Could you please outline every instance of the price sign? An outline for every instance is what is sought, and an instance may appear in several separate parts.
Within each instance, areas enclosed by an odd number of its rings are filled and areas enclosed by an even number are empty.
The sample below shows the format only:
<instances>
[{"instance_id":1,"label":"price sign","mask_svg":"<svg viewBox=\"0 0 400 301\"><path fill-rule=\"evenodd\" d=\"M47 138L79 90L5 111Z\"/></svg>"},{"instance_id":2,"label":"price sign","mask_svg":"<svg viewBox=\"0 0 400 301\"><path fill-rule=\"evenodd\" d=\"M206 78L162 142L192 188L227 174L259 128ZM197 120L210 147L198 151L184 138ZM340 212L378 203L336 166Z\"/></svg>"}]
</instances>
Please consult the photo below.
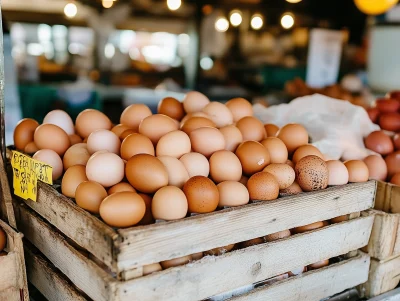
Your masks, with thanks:
<instances>
[{"instance_id":1,"label":"price sign","mask_svg":"<svg viewBox=\"0 0 400 301\"><path fill-rule=\"evenodd\" d=\"M36 201L37 197L37 181L41 181L51 185L53 184L52 179L52 167L45 163L35 160L28 156L18 152L14 151L12 153L11 163L13 170L13 186L15 195L16 195L26 200L30 199L31 200Z\"/></svg>"}]
</instances>

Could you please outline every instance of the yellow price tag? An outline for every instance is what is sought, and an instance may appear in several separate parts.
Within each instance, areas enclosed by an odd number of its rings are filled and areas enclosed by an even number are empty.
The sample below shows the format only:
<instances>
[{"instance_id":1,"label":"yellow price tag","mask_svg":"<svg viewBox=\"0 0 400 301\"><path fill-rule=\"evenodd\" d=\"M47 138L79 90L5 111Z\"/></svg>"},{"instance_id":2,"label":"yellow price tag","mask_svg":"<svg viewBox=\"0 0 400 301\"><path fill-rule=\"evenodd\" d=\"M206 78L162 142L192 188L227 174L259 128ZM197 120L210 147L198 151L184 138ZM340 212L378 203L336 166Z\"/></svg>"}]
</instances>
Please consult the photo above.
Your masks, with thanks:
<instances>
[{"instance_id":1,"label":"yellow price tag","mask_svg":"<svg viewBox=\"0 0 400 301\"><path fill-rule=\"evenodd\" d=\"M52 185L52 167L45 163L35 160L28 156L13 150L12 155L11 163L13 170L13 186L15 195L16 195L26 200L29 199L36 201L37 197L37 181L41 181L48 184Z\"/></svg>"}]
</instances>

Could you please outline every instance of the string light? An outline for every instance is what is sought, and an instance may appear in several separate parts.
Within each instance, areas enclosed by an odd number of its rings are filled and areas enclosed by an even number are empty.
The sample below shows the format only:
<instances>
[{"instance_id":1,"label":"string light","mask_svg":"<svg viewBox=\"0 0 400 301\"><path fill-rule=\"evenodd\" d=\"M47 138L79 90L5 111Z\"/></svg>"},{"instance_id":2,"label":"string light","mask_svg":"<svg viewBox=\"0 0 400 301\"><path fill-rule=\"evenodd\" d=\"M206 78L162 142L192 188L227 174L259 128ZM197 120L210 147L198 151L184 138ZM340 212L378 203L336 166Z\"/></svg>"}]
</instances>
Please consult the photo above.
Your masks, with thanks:
<instances>
[{"instance_id":1,"label":"string light","mask_svg":"<svg viewBox=\"0 0 400 301\"><path fill-rule=\"evenodd\" d=\"M167 4L168 8L172 11L178 10L181 6L182 3L181 0L167 0Z\"/></svg>"},{"instance_id":2,"label":"string light","mask_svg":"<svg viewBox=\"0 0 400 301\"><path fill-rule=\"evenodd\" d=\"M220 32L225 32L227 31L229 27L229 23L227 19L223 17L219 17L221 18L218 18L215 24L215 29Z\"/></svg>"},{"instance_id":3,"label":"string light","mask_svg":"<svg viewBox=\"0 0 400 301\"><path fill-rule=\"evenodd\" d=\"M235 10L231 12L230 17L230 22L233 26L237 27L238 26L242 23L242 15L240 11L239 10Z\"/></svg>"},{"instance_id":4,"label":"string light","mask_svg":"<svg viewBox=\"0 0 400 301\"><path fill-rule=\"evenodd\" d=\"M254 30L258 30L262 28L263 24L263 19L261 15L257 14L253 16L251 20L251 26Z\"/></svg>"},{"instance_id":5,"label":"string light","mask_svg":"<svg viewBox=\"0 0 400 301\"><path fill-rule=\"evenodd\" d=\"M76 15L78 10L76 5L73 3L68 3L64 8L64 14L69 18L74 18Z\"/></svg>"},{"instance_id":6,"label":"string light","mask_svg":"<svg viewBox=\"0 0 400 301\"><path fill-rule=\"evenodd\" d=\"M294 17L293 15L289 13L285 13L282 17L281 20L281 24L284 29L288 29L292 28L295 22Z\"/></svg>"}]
</instances>

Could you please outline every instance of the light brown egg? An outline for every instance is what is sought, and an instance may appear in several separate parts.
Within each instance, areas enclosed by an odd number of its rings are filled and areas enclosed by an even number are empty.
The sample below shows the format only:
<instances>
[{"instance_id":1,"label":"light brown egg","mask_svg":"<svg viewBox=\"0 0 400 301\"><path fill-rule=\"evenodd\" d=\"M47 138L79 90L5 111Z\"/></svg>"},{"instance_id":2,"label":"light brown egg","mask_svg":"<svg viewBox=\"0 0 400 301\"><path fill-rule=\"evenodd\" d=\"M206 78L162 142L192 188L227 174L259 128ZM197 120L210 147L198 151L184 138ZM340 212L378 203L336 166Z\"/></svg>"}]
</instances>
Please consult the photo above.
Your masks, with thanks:
<instances>
[{"instance_id":1,"label":"light brown egg","mask_svg":"<svg viewBox=\"0 0 400 301\"><path fill-rule=\"evenodd\" d=\"M274 176L267 172L258 172L250 177L248 181L247 186L251 200L264 201L274 200L278 198L279 192L279 185L277 181Z\"/></svg>"},{"instance_id":2,"label":"light brown egg","mask_svg":"<svg viewBox=\"0 0 400 301\"><path fill-rule=\"evenodd\" d=\"M193 130L204 127L216 127L216 124L210 119L203 117L191 117L182 124L181 129L183 131L187 134L189 135Z\"/></svg>"},{"instance_id":3,"label":"light brown egg","mask_svg":"<svg viewBox=\"0 0 400 301\"><path fill-rule=\"evenodd\" d=\"M172 97L166 97L159 102L158 107L158 114L162 114L170 117L174 119L179 121L183 118L185 114L183 106L183 103Z\"/></svg>"},{"instance_id":4,"label":"light brown egg","mask_svg":"<svg viewBox=\"0 0 400 301\"><path fill-rule=\"evenodd\" d=\"M133 104L125 108L125 109L121 115L120 120L120 124L122 124L136 131L138 131L139 126L143 119L147 117L152 115L152 113L149 107L143 104Z\"/></svg>"},{"instance_id":5,"label":"light brown egg","mask_svg":"<svg viewBox=\"0 0 400 301\"><path fill-rule=\"evenodd\" d=\"M226 107L228 107L231 112L233 116L233 121L236 122L243 118L244 117L249 116L253 116L253 108L251 103L247 100L243 98L235 98L230 100L226 103Z\"/></svg>"},{"instance_id":6,"label":"light brown egg","mask_svg":"<svg viewBox=\"0 0 400 301\"><path fill-rule=\"evenodd\" d=\"M172 132L168 133L162 137L157 144L156 149L156 156L169 156L179 158L185 154L191 152L191 142L189 136L185 132L177 130Z\"/></svg>"},{"instance_id":7,"label":"light brown egg","mask_svg":"<svg viewBox=\"0 0 400 301\"><path fill-rule=\"evenodd\" d=\"M73 135L69 135L69 138L71 146L79 143L82 143L82 139L79 135L75 134L71 134Z\"/></svg>"},{"instance_id":8,"label":"light brown egg","mask_svg":"<svg viewBox=\"0 0 400 301\"><path fill-rule=\"evenodd\" d=\"M79 143L70 147L65 153L63 159L64 170L66 170L70 167L76 165L82 165L86 166L87 162L89 159L91 155L90 155L88 150L87 149L87 144L85 143Z\"/></svg>"},{"instance_id":9,"label":"light brown egg","mask_svg":"<svg viewBox=\"0 0 400 301\"><path fill-rule=\"evenodd\" d=\"M115 126L110 130L119 137L120 137L123 132L130 129L128 126L121 124L119 124Z\"/></svg>"},{"instance_id":10,"label":"light brown egg","mask_svg":"<svg viewBox=\"0 0 400 301\"><path fill-rule=\"evenodd\" d=\"M312 155L317 156L324 160L324 156L323 155L319 150L319 149L312 145L311 145L307 144L309 145L304 145L297 148L293 155L292 160L295 165L300 159L301 159L307 156Z\"/></svg>"},{"instance_id":11,"label":"light brown egg","mask_svg":"<svg viewBox=\"0 0 400 301\"><path fill-rule=\"evenodd\" d=\"M393 175L390 180L390 184L391 182L392 184L400 186L400 173L397 173Z\"/></svg>"},{"instance_id":12,"label":"light brown egg","mask_svg":"<svg viewBox=\"0 0 400 301\"><path fill-rule=\"evenodd\" d=\"M329 265L329 259L326 259L310 265L308 266L308 270L313 270L321 268Z\"/></svg>"},{"instance_id":13,"label":"light brown egg","mask_svg":"<svg viewBox=\"0 0 400 301\"><path fill-rule=\"evenodd\" d=\"M182 190L174 186L167 186L161 188L157 191L153 197L152 204L152 214L155 219L166 220L168 221L181 219L187 216L188 208L188 202L186 197Z\"/></svg>"},{"instance_id":14,"label":"light brown egg","mask_svg":"<svg viewBox=\"0 0 400 301\"><path fill-rule=\"evenodd\" d=\"M160 263L154 263L152 264L143 266L143 276L145 276L162 270Z\"/></svg>"},{"instance_id":15,"label":"light brown egg","mask_svg":"<svg viewBox=\"0 0 400 301\"><path fill-rule=\"evenodd\" d=\"M246 248L256 245L265 243L265 242L264 238L256 238L254 239L248 240L240 243L240 248Z\"/></svg>"},{"instance_id":16,"label":"light brown egg","mask_svg":"<svg viewBox=\"0 0 400 301\"><path fill-rule=\"evenodd\" d=\"M7 236L5 232L1 227L0 230L0 251L4 251L2 250L6 247L7 243Z\"/></svg>"},{"instance_id":17,"label":"light brown egg","mask_svg":"<svg viewBox=\"0 0 400 301\"><path fill-rule=\"evenodd\" d=\"M375 131L371 133L365 138L365 147L373 151L382 155L387 155L393 152L394 150L394 145L392 139L383 131Z\"/></svg>"},{"instance_id":18,"label":"light brown egg","mask_svg":"<svg viewBox=\"0 0 400 301\"><path fill-rule=\"evenodd\" d=\"M270 242L278 240L292 236L290 230L284 230L282 231L270 234L264 237L267 242Z\"/></svg>"},{"instance_id":19,"label":"light brown egg","mask_svg":"<svg viewBox=\"0 0 400 301\"><path fill-rule=\"evenodd\" d=\"M242 175L242 166L240 161L238 157L232 152L224 150L221 150L216 152L211 156L209 161L210 165L210 173L211 177L215 183L218 183L226 181L239 181Z\"/></svg>"},{"instance_id":20,"label":"light brown egg","mask_svg":"<svg viewBox=\"0 0 400 301\"><path fill-rule=\"evenodd\" d=\"M208 158L215 152L219 150L224 150L225 146L225 142L224 137L218 129L209 127L204 127L195 130L191 132L189 136L190 138L193 151L197 152L202 154Z\"/></svg>"},{"instance_id":21,"label":"light brown egg","mask_svg":"<svg viewBox=\"0 0 400 301\"><path fill-rule=\"evenodd\" d=\"M173 259L160 262L161 265L163 269L166 269L178 266L184 265L188 263L192 260L192 257L190 255L186 255L188 256L185 256Z\"/></svg>"},{"instance_id":22,"label":"light brown egg","mask_svg":"<svg viewBox=\"0 0 400 301\"><path fill-rule=\"evenodd\" d=\"M189 175L189 178L196 176L202 176L207 177L209 176L210 168L209 163L207 159L204 155L195 152L191 152L182 156L179 160L183 163Z\"/></svg>"},{"instance_id":23,"label":"light brown egg","mask_svg":"<svg viewBox=\"0 0 400 301\"><path fill-rule=\"evenodd\" d=\"M152 115L147 117L143 119L139 126L139 133L148 137L152 142L155 146L157 144L160 138L170 132L174 131L178 129L178 127L174 120L165 115L158 114Z\"/></svg>"},{"instance_id":24,"label":"light brown egg","mask_svg":"<svg viewBox=\"0 0 400 301\"><path fill-rule=\"evenodd\" d=\"M118 192L109 196L104 199L100 206L100 215L104 222L113 227L124 228L130 227L135 225L140 222L143 217L145 213L146 207L143 199L137 193L131 192Z\"/></svg>"},{"instance_id":25,"label":"light brown egg","mask_svg":"<svg viewBox=\"0 0 400 301\"><path fill-rule=\"evenodd\" d=\"M329 172L328 180L328 184L329 186L338 185L343 185L347 184L349 179L349 175L348 171L346 167L341 161L335 160L331 160L326 162Z\"/></svg>"},{"instance_id":26,"label":"light brown egg","mask_svg":"<svg viewBox=\"0 0 400 301\"><path fill-rule=\"evenodd\" d=\"M261 144L267 149L270 156L270 162L273 163L285 163L288 159L288 152L285 144L279 139L275 137L269 137L261 141Z\"/></svg>"},{"instance_id":27,"label":"light brown egg","mask_svg":"<svg viewBox=\"0 0 400 301\"><path fill-rule=\"evenodd\" d=\"M89 180L97 182L105 187L110 187L116 184L121 182L124 177L124 163L120 157L116 154L107 152L103 153L98 152L92 155L88 161L86 167L86 174Z\"/></svg>"},{"instance_id":28,"label":"light brown egg","mask_svg":"<svg viewBox=\"0 0 400 301\"><path fill-rule=\"evenodd\" d=\"M261 141L266 138L266 132L263 124L260 120L256 118L251 116L248 116L241 119L236 123L236 127L241 131L243 137L243 141Z\"/></svg>"},{"instance_id":29,"label":"light brown egg","mask_svg":"<svg viewBox=\"0 0 400 301\"><path fill-rule=\"evenodd\" d=\"M36 120L28 118L25 118L18 122L18 123L14 131L13 138L15 146L17 150L23 151L27 145L29 143L34 141L34 134L36 129L39 125L39 124Z\"/></svg>"},{"instance_id":30,"label":"light brown egg","mask_svg":"<svg viewBox=\"0 0 400 301\"><path fill-rule=\"evenodd\" d=\"M265 124L264 127L266 131L267 135L267 137L276 137L277 134L279 130L279 127L273 124Z\"/></svg>"},{"instance_id":31,"label":"light brown egg","mask_svg":"<svg viewBox=\"0 0 400 301\"><path fill-rule=\"evenodd\" d=\"M183 118L180 123L180 127L182 127L185 122L189 119L193 117L202 117L208 119L210 119L208 115L206 113L199 111L201 112L190 113L183 117ZM215 128L215 123L214 126Z\"/></svg>"},{"instance_id":32,"label":"light brown egg","mask_svg":"<svg viewBox=\"0 0 400 301\"><path fill-rule=\"evenodd\" d=\"M239 159L242 165L243 173L247 175L251 175L255 173L263 170L270 162L270 158L268 150L260 143L255 141L246 141L239 145L235 153Z\"/></svg>"},{"instance_id":33,"label":"light brown egg","mask_svg":"<svg viewBox=\"0 0 400 301\"><path fill-rule=\"evenodd\" d=\"M45 124L53 124L59 127L65 131L68 135L72 135L76 132L75 131L73 122L71 118L65 111L61 110L54 110L47 113L47 114L44 118L42 123Z\"/></svg>"},{"instance_id":34,"label":"light brown egg","mask_svg":"<svg viewBox=\"0 0 400 301\"><path fill-rule=\"evenodd\" d=\"M186 113L193 113L198 112L203 110L203 109L210 101L205 95L199 92L195 91L189 91L185 96L183 100L183 106Z\"/></svg>"},{"instance_id":35,"label":"light brown egg","mask_svg":"<svg viewBox=\"0 0 400 301\"><path fill-rule=\"evenodd\" d=\"M168 185L177 187L182 188L185 183L189 180L189 175L183 163L178 159L174 157L168 156L160 156L156 158L158 158L164 166L168 174Z\"/></svg>"},{"instance_id":36,"label":"light brown egg","mask_svg":"<svg viewBox=\"0 0 400 301\"><path fill-rule=\"evenodd\" d=\"M92 213L97 214L99 213L99 209L102 202L108 195L106 191L103 186L95 182L91 181L86 181L79 184L76 190L75 197L76 202L78 206Z\"/></svg>"},{"instance_id":37,"label":"light brown egg","mask_svg":"<svg viewBox=\"0 0 400 301\"><path fill-rule=\"evenodd\" d=\"M70 141L68 135L59 127L55 125L49 124L43 124L36 128L34 135L34 141L36 145L39 149L49 149L54 150L58 155L62 156L70 146Z\"/></svg>"},{"instance_id":38,"label":"light brown egg","mask_svg":"<svg viewBox=\"0 0 400 301\"><path fill-rule=\"evenodd\" d=\"M75 196L76 190L79 184L85 181L88 181L85 170L85 166L79 165L74 165L67 169L62 179L61 188L62 194L63 194L68 197L75 198Z\"/></svg>"},{"instance_id":39,"label":"light brown egg","mask_svg":"<svg viewBox=\"0 0 400 301\"><path fill-rule=\"evenodd\" d=\"M204 107L202 111L208 115L211 120L215 123L218 128L233 124L233 117L231 112L228 108L228 107L223 104L219 102L211 102Z\"/></svg>"},{"instance_id":40,"label":"light brown egg","mask_svg":"<svg viewBox=\"0 0 400 301\"><path fill-rule=\"evenodd\" d=\"M400 151L396 151L392 153L385 157L385 161L387 166L388 174L388 178L390 178L396 173L400 172Z\"/></svg>"},{"instance_id":41,"label":"light brown egg","mask_svg":"<svg viewBox=\"0 0 400 301\"><path fill-rule=\"evenodd\" d=\"M232 125L229 125L224 127L220 128L220 132L223 134L225 141L225 150L235 152L237 148L243 141L243 137L240 131L236 126Z\"/></svg>"},{"instance_id":42,"label":"light brown egg","mask_svg":"<svg viewBox=\"0 0 400 301\"><path fill-rule=\"evenodd\" d=\"M76 130L81 137L84 138L88 137L94 131L102 129L109 130L112 128L112 124L109 118L103 113L97 110L93 109L86 109L79 114L76 119Z\"/></svg>"},{"instance_id":43,"label":"light brown egg","mask_svg":"<svg viewBox=\"0 0 400 301\"><path fill-rule=\"evenodd\" d=\"M204 252L205 255L214 256L219 256L231 251L234 248L235 244L230 244L230 245L222 247L215 248Z\"/></svg>"},{"instance_id":44,"label":"light brown egg","mask_svg":"<svg viewBox=\"0 0 400 301\"><path fill-rule=\"evenodd\" d=\"M107 130L97 130L93 132L88 136L87 144L87 148L90 154L92 154L98 151L105 150L111 153L120 154L121 143L119 138L116 134L111 131Z\"/></svg>"},{"instance_id":45,"label":"light brown egg","mask_svg":"<svg viewBox=\"0 0 400 301\"><path fill-rule=\"evenodd\" d=\"M144 201L145 203L146 209L145 214L141 220L138 225L146 225L153 224L155 221L154 217L153 217L151 209L152 205L152 196L145 194L139 193L139 194Z\"/></svg>"},{"instance_id":46,"label":"light brown egg","mask_svg":"<svg viewBox=\"0 0 400 301\"><path fill-rule=\"evenodd\" d=\"M363 161L359 160L351 160L344 162L344 163L349 173L349 182L354 183L360 182L364 182L368 181L369 177L369 171L367 166Z\"/></svg>"},{"instance_id":47,"label":"light brown egg","mask_svg":"<svg viewBox=\"0 0 400 301\"><path fill-rule=\"evenodd\" d=\"M293 229L293 232L297 234L306 232L310 231L324 227L324 222L322 221L318 221L320 222L317 222L303 226L297 227Z\"/></svg>"},{"instance_id":48,"label":"light brown egg","mask_svg":"<svg viewBox=\"0 0 400 301\"><path fill-rule=\"evenodd\" d=\"M128 135L123 141L121 145L121 155L122 159L127 160L128 160L135 155L140 154L148 154L154 156L155 154L154 146L151 140L147 137L141 134L135 133Z\"/></svg>"},{"instance_id":49,"label":"light brown egg","mask_svg":"<svg viewBox=\"0 0 400 301\"><path fill-rule=\"evenodd\" d=\"M317 190L324 189L328 186L328 182L329 172L326 162L317 156L311 155L312 156L307 156L299 160L295 167L296 179L303 191L313 191Z\"/></svg>"},{"instance_id":50,"label":"light brown egg","mask_svg":"<svg viewBox=\"0 0 400 301\"><path fill-rule=\"evenodd\" d=\"M339 216L334 218L329 221L332 223L338 223L346 221L350 220L349 219L349 215L341 215L343 216Z\"/></svg>"},{"instance_id":51,"label":"light brown egg","mask_svg":"<svg viewBox=\"0 0 400 301\"><path fill-rule=\"evenodd\" d=\"M308 144L308 133L307 131L302 125L298 124L288 124L281 128L277 134L277 137L282 140L285 144L288 150L289 154L291 154L300 146Z\"/></svg>"},{"instance_id":52,"label":"light brown egg","mask_svg":"<svg viewBox=\"0 0 400 301\"><path fill-rule=\"evenodd\" d=\"M385 161L382 157L375 155L371 155L364 158L363 162L367 165L369 172L369 179L384 181L386 180L388 174L388 170Z\"/></svg>"},{"instance_id":53,"label":"light brown egg","mask_svg":"<svg viewBox=\"0 0 400 301\"><path fill-rule=\"evenodd\" d=\"M203 252L197 252L199 253L191 254L191 256L193 261L196 260L201 260L199 259L203 258Z\"/></svg>"},{"instance_id":54,"label":"light brown egg","mask_svg":"<svg viewBox=\"0 0 400 301\"><path fill-rule=\"evenodd\" d=\"M265 167L263 171L269 173L273 175L277 181L279 185L279 189L282 190L287 188L291 186L293 183L295 179L295 172L292 167L286 164L280 163L273 163Z\"/></svg>"},{"instance_id":55,"label":"light brown egg","mask_svg":"<svg viewBox=\"0 0 400 301\"><path fill-rule=\"evenodd\" d=\"M33 159L34 159L47 164L51 166L52 168L52 177L53 181L54 181L61 177L61 176L63 172L63 163L60 156L55 152L52 150L46 149L42 149L44 150L40 150L34 154Z\"/></svg>"},{"instance_id":56,"label":"light brown egg","mask_svg":"<svg viewBox=\"0 0 400 301\"><path fill-rule=\"evenodd\" d=\"M137 190L144 193L154 193L160 188L168 185L168 174L166 169L162 162L158 159L150 155L146 154L139 154L134 156L129 159L126 165L125 171L126 177L131 185Z\"/></svg>"},{"instance_id":57,"label":"light brown egg","mask_svg":"<svg viewBox=\"0 0 400 301\"><path fill-rule=\"evenodd\" d=\"M218 184L217 186L219 193L219 202L218 207L231 207L244 205L248 203L250 199L249 197L249 193L246 187L242 183L234 181L226 181Z\"/></svg>"},{"instance_id":58,"label":"light brown egg","mask_svg":"<svg viewBox=\"0 0 400 301\"><path fill-rule=\"evenodd\" d=\"M37 152L39 150L35 143L32 141L33 142L29 142L25 147L24 152L28 154L33 154Z\"/></svg>"},{"instance_id":59,"label":"light brown egg","mask_svg":"<svg viewBox=\"0 0 400 301\"><path fill-rule=\"evenodd\" d=\"M214 183L209 179L205 177L201 176L196 176L189 179L184 185L183 190L186 196L188 201L189 209L188 209L190 213L207 213L215 211L218 205L219 201L219 193L218 189Z\"/></svg>"},{"instance_id":60,"label":"light brown egg","mask_svg":"<svg viewBox=\"0 0 400 301\"><path fill-rule=\"evenodd\" d=\"M136 191L129 183L123 182L119 182L121 183L116 184L108 189L108 195L110 195L117 192L122 192L127 191L136 192Z\"/></svg>"},{"instance_id":61,"label":"light brown egg","mask_svg":"<svg viewBox=\"0 0 400 301\"><path fill-rule=\"evenodd\" d=\"M126 130L123 132L122 133L119 137L121 141L124 141L128 136L132 134L137 133L135 130L129 129L127 130Z\"/></svg>"},{"instance_id":62,"label":"light brown egg","mask_svg":"<svg viewBox=\"0 0 400 301\"><path fill-rule=\"evenodd\" d=\"M292 195L295 195L303 192L299 184L295 181L292 184L292 185L285 189L281 190L280 189L279 196L282 197L288 196Z\"/></svg>"}]
</instances>

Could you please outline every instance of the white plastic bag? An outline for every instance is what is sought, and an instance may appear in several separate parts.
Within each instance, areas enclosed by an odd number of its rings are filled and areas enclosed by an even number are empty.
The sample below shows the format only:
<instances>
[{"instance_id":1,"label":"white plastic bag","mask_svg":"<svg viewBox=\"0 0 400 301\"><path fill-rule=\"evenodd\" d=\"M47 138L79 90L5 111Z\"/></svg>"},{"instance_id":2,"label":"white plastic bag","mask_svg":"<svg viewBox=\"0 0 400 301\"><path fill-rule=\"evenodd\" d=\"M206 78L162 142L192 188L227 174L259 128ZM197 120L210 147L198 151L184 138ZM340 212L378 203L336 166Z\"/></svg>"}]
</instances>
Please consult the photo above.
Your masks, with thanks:
<instances>
[{"instance_id":1,"label":"white plastic bag","mask_svg":"<svg viewBox=\"0 0 400 301\"><path fill-rule=\"evenodd\" d=\"M312 144L318 148L324 155L326 160L341 160L362 159L374 152L365 148L363 140L365 136L372 132L380 129L378 125L373 124L370 120L367 113L363 108L353 105L346 101L338 100L318 94L313 95L298 98L287 104L283 104L266 108L259 104L254 105L255 116L261 120L264 124L271 123L281 127L289 123L298 123L303 125L307 130L312 139Z\"/></svg>"}]
</instances>

